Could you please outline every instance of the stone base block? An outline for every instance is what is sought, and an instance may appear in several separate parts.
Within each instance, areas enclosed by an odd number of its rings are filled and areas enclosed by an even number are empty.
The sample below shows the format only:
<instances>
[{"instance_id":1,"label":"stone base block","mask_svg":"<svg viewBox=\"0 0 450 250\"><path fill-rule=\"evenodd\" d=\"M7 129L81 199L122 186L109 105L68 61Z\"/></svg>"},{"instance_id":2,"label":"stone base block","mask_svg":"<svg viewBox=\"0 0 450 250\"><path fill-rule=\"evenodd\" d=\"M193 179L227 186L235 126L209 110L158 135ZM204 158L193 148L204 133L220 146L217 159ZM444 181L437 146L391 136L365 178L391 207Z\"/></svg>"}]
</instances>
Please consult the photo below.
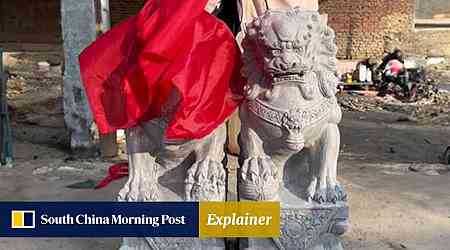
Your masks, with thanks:
<instances>
[{"instance_id":1,"label":"stone base block","mask_svg":"<svg viewBox=\"0 0 450 250\"><path fill-rule=\"evenodd\" d=\"M122 246L119 250L190 250L194 249L205 250L225 250L225 243L224 239L209 239L203 240L191 238L124 238Z\"/></svg>"},{"instance_id":2,"label":"stone base block","mask_svg":"<svg viewBox=\"0 0 450 250\"><path fill-rule=\"evenodd\" d=\"M343 202L342 204L328 205L300 208L296 207L282 208L281 217L281 238L270 238L262 239L252 238L240 240L240 249L253 250L273 250L277 249L282 250L289 250L293 249L300 250L339 250L343 249L338 238L335 236L341 235L347 231L348 227L348 208Z\"/></svg>"}]
</instances>

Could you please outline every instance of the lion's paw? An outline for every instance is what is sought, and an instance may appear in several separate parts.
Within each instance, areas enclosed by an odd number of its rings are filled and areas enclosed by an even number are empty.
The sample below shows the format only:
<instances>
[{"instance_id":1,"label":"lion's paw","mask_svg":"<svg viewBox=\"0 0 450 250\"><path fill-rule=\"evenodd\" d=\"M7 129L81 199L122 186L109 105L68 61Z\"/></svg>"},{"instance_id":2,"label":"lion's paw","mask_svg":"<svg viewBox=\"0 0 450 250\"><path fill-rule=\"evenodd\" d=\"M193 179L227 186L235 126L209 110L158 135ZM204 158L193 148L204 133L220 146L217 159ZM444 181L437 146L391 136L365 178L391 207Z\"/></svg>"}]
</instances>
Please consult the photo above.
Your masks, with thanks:
<instances>
[{"instance_id":1,"label":"lion's paw","mask_svg":"<svg viewBox=\"0 0 450 250\"><path fill-rule=\"evenodd\" d=\"M314 194L313 199L315 201L320 204L326 203L328 200L328 189L326 188L318 188Z\"/></svg>"},{"instance_id":2,"label":"lion's paw","mask_svg":"<svg viewBox=\"0 0 450 250\"><path fill-rule=\"evenodd\" d=\"M343 202L347 201L347 194L345 190L344 190L340 184L337 184L334 189L335 189L335 191L337 195L337 200L340 201L345 201Z\"/></svg>"},{"instance_id":3,"label":"lion's paw","mask_svg":"<svg viewBox=\"0 0 450 250\"><path fill-rule=\"evenodd\" d=\"M187 177L185 183L186 200L191 201L213 200L217 201L221 201L225 200L226 176L226 172L223 166L220 162L207 158L193 164L187 173Z\"/></svg>"},{"instance_id":4,"label":"lion's paw","mask_svg":"<svg viewBox=\"0 0 450 250\"><path fill-rule=\"evenodd\" d=\"M148 158L146 156L138 160L134 159L132 160L129 166L129 175L128 180L124 186L120 191L118 197L119 201L139 202L144 201L153 201L159 199L158 180L158 166L153 160Z\"/></svg>"},{"instance_id":5,"label":"lion's paw","mask_svg":"<svg viewBox=\"0 0 450 250\"><path fill-rule=\"evenodd\" d=\"M144 178L132 178L120 191L118 197L118 201L138 202L145 201L153 201L158 199L158 191L154 180L147 180Z\"/></svg>"},{"instance_id":6,"label":"lion's paw","mask_svg":"<svg viewBox=\"0 0 450 250\"><path fill-rule=\"evenodd\" d=\"M245 160L241 168L240 177L240 189L241 195L247 199L254 200L274 200L278 198L278 189L279 185L278 176L278 169L270 157L252 157Z\"/></svg>"},{"instance_id":7,"label":"lion's paw","mask_svg":"<svg viewBox=\"0 0 450 250\"><path fill-rule=\"evenodd\" d=\"M329 186L325 188L318 188L314 191L312 191L314 187L309 187L307 190L307 199L309 202L312 200L320 204L327 203L332 203L334 204L340 201L347 201L347 194L339 184L333 186Z\"/></svg>"}]
</instances>

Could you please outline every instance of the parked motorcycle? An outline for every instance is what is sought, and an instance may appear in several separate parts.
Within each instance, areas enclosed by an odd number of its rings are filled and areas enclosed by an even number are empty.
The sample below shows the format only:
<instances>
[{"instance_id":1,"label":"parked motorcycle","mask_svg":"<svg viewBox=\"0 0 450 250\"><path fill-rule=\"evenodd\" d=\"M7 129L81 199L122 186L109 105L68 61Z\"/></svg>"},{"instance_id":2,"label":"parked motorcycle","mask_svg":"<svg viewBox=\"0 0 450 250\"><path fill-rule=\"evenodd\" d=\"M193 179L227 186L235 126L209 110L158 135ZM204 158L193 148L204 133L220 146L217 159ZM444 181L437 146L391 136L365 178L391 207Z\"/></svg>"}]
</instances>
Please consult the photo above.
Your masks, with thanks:
<instances>
[{"instance_id":1,"label":"parked motorcycle","mask_svg":"<svg viewBox=\"0 0 450 250\"><path fill-rule=\"evenodd\" d=\"M423 75L420 69L409 69L405 66L405 62L403 59L403 55L401 51L397 49L392 53L387 54L384 58L383 61L376 70L377 74L382 76L378 78L382 80L379 84L379 96L384 96L388 94L392 95L398 99L405 101L415 101L417 96L418 88L418 83L423 80L419 78Z\"/></svg>"}]
</instances>

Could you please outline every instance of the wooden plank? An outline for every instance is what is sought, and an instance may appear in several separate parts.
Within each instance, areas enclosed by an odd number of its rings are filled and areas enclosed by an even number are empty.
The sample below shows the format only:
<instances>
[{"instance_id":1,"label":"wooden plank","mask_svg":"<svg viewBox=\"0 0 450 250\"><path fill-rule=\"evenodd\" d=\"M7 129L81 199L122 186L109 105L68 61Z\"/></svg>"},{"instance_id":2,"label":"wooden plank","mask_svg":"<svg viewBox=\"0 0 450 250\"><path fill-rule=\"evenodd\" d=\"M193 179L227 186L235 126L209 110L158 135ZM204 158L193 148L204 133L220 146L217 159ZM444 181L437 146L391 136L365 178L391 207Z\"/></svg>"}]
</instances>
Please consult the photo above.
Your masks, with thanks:
<instances>
[{"instance_id":1,"label":"wooden plank","mask_svg":"<svg viewBox=\"0 0 450 250\"><path fill-rule=\"evenodd\" d=\"M106 135L100 136L100 146L101 156L104 158L109 158L117 156L118 154L117 136L116 132L111 133Z\"/></svg>"},{"instance_id":2,"label":"wooden plank","mask_svg":"<svg viewBox=\"0 0 450 250\"><path fill-rule=\"evenodd\" d=\"M227 149L230 154L238 156L240 153L240 148L238 140L240 129L241 124L238 111L236 111L227 122L228 142Z\"/></svg>"}]
</instances>

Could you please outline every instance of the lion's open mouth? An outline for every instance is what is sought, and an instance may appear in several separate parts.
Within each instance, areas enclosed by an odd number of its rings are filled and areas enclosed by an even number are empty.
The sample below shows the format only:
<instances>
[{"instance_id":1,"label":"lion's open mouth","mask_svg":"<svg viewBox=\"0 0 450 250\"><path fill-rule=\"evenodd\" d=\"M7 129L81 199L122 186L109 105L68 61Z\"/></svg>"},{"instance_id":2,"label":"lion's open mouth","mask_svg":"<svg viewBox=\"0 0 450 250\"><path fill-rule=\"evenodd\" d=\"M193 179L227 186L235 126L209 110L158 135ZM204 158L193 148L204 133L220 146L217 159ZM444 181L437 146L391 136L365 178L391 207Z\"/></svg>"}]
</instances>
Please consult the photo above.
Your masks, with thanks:
<instances>
[{"instance_id":1,"label":"lion's open mouth","mask_svg":"<svg viewBox=\"0 0 450 250\"><path fill-rule=\"evenodd\" d=\"M274 75L273 78L273 85L277 85L282 84L287 82L291 82L296 81L294 82L304 83L304 73L287 73L289 74L283 73L285 74Z\"/></svg>"}]
</instances>

